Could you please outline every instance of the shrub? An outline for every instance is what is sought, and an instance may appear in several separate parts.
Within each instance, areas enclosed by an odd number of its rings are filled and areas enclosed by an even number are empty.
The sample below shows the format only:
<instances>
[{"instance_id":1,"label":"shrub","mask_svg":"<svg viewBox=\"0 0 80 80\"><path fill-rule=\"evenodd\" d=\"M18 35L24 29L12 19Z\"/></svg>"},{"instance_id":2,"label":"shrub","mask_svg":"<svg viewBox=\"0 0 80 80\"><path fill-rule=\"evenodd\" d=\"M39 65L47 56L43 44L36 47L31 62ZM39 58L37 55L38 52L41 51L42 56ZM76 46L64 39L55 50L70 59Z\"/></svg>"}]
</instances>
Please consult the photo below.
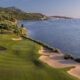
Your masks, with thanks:
<instances>
[{"instance_id":1,"label":"shrub","mask_svg":"<svg viewBox=\"0 0 80 80\"><path fill-rule=\"evenodd\" d=\"M75 61L80 63L80 58L76 58Z\"/></svg>"},{"instance_id":2,"label":"shrub","mask_svg":"<svg viewBox=\"0 0 80 80\"><path fill-rule=\"evenodd\" d=\"M58 49L55 49L54 53L55 52L61 54L63 53Z\"/></svg>"},{"instance_id":3,"label":"shrub","mask_svg":"<svg viewBox=\"0 0 80 80\"><path fill-rule=\"evenodd\" d=\"M18 25L14 24L13 22L6 20L2 21L0 21L0 29L10 30L18 28Z\"/></svg>"},{"instance_id":4,"label":"shrub","mask_svg":"<svg viewBox=\"0 0 80 80\"><path fill-rule=\"evenodd\" d=\"M27 31L25 27L20 27L16 24L10 21L6 20L2 21L0 21L0 33L14 33L18 35L27 35Z\"/></svg>"},{"instance_id":5,"label":"shrub","mask_svg":"<svg viewBox=\"0 0 80 80\"><path fill-rule=\"evenodd\" d=\"M75 60L75 58L70 54L66 54L64 57L64 59L70 59Z\"/></svg>"},{"instance_id":6,"label":"shrub","mask_svg":"<svg viewBox=\"0 0 80 80\"><path fill-rule=\"evenodd\" d=\"M56 51L55 50L55 48L51 47L46 44L41 42L42 41L32 39L32 38L27 37L23 36L20 36L26 40L27 39L32 41L42 46L47 49L48 49L52 52Z\"/></svg>"},{"instance_id":7,"label":"shrub","mask_svg":"<svg viewBox=\"0 0 80 80\"><path fill-rule=\"evenodd\" d=\"M39 67L43 66L42 62L36 59L35 59L33 60L32 60L35 66Z\"/></svg>"}]
</instances>

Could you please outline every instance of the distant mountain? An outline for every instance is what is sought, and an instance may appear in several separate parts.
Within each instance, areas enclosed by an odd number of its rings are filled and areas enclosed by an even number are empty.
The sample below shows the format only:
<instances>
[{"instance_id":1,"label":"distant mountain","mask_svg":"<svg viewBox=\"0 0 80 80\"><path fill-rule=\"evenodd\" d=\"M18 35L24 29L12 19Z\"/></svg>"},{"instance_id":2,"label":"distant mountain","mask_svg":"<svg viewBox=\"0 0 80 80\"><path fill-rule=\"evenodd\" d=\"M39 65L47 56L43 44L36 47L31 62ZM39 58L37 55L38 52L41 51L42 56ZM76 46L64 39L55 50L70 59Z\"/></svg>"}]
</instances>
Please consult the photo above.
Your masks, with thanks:
<instances>
[{"instance_id":1,"label":"distant mountain","mask_svg":"<svg viewBox=\"0 0 80 80\"><path fill-rule=\"evenodd\" d=\"M48 19L58 20L61 19L73 19L71 17L61 16L49 16Z\"/></svg>"},{"instance_id":2,"label":"distant mountain","mask_svg":"<svg viewBox=\"0 0 80 80\"><path fill-rule=\"evenodd\" d=\"M10 7L6 7L9 9L19 12L23 12L21 9L17 8L14 6Z\"/></svg>"}]
</instances>

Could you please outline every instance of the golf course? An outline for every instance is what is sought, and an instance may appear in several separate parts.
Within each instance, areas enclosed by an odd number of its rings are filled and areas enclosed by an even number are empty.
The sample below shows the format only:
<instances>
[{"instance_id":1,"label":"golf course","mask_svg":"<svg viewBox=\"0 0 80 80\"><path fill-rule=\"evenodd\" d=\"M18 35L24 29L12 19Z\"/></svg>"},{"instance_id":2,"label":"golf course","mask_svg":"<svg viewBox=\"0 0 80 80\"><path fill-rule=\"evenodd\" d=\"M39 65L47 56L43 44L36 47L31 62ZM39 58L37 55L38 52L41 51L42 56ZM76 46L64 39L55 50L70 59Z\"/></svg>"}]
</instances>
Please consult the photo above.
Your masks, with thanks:
<instances>
[{"instance_id":1,"label":"golf course","mask_svg":"<svg viewBox=\"0 0 80 80\"><path fill-rule=\"evenodd\" d=\"M41 55L40 56L39 51L41 47L40 45L32 41L28 40L12 40L12 38L19 38L14 34L0 34L0 48L1 46L0 53L0 80L80 80L80 79L78 79L68 74L68 73L66 72L72 68L62 68L64 69L54 68L50 67L49 65L45 63L40 61L39 58Z\"/></svg>"},{"instance_id":2,"label":"golf course","mask_svg":"<svg viewBox=\"0 0 80 80\"><path fill-rule=\"evenodd\" d=\"M29 20L43 20L44 18L47 19L47 17L39 13L29 13L23 12L13 7L11 8L0 8L0 80L80 80L78 77L74 77L74 76L69 74L68 71L72 70L72 69L76 67L72 66L63 68L58 66L57 67L51 66L49 65L48 60L40 60L40 57L48 57L48 58L51 62L51 57L49 57L50 53L49 55L41 54L40 55L41 48L45 48L48 51L53 53L52 55L56 54L58 55L62 54L60 50L54 48L49 46L44 43L40 42L42 41L35 40L29 37L28 32L24 25L25 24L21 24L21 26L19 26L16 24L18 21ZM52 62L49 63L52 63L53 66L54 58ZM60 60L57 57L58 61ZM66 65L68 64L69 66L68 62ZM45 53L47 53L46 51ZM61 63L60 65L62 65ZM48 62L45 62L46 61Z\"/></svg>"}]
</instances>

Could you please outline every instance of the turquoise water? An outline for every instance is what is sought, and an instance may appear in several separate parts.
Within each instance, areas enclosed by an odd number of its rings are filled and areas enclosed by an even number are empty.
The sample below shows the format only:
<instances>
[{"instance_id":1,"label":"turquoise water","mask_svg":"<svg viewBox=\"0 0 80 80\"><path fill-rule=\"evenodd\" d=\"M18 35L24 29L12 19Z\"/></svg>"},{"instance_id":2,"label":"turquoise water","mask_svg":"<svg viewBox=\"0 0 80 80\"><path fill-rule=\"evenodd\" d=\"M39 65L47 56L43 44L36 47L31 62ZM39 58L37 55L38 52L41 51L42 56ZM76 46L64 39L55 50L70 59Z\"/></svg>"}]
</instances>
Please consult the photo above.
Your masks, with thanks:
<instances>
[{"instance_id":1,"label":"turquoise water","mask_svg":"<svg viewBox=\"0 0 80 80\"><path fill-rule=\"evenodd\" d=\"M28 30L29 36L37 40L40 40L45 43L53 47L58 48L64 53L71 53L73 56L78 57L80 56L80 20L78 19L75 19L71 20L53 20L39 21L27 21L19 22L18 25L24 24L24 25Z\"/></svg>"}]
</instances>

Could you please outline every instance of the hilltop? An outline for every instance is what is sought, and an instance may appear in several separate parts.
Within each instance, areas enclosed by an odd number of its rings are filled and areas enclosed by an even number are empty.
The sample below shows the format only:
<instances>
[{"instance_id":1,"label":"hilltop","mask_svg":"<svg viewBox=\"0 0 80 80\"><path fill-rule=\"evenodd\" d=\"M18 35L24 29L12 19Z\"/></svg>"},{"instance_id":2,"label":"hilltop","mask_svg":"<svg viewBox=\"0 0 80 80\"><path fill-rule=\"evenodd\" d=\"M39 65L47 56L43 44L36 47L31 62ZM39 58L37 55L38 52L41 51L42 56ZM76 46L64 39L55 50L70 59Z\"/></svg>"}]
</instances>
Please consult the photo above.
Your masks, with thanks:
<instances>
[{"instance_id":1,"label":"hilltop","mask_svg":"<svg viewBox=\"0 0 80 80\"><path fill-rule=\"evenodd\" d=\"M22 10L14 6L10 7L6 7L9 9L19 12L24 12Z\"/></svg>"}]
</instances>

